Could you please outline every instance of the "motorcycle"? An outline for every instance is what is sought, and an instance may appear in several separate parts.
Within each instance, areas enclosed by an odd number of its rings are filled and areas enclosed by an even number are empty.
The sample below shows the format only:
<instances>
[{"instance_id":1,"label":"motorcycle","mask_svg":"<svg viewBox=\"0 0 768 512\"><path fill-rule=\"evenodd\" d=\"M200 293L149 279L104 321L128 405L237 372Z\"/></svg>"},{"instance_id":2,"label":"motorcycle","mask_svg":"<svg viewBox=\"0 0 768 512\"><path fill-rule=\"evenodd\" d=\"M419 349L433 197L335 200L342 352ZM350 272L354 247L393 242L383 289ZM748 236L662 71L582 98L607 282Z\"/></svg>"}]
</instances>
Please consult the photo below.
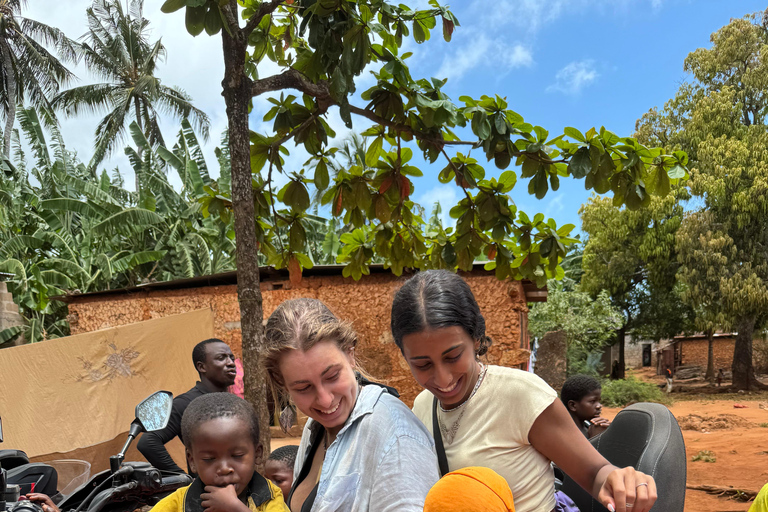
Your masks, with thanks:
<instances>
[{"instance_id":1,"label":"motorcycle","mask_svg":"<svg viewBox=\"0 0 768 512\"><path fill-rule=\"evenodd\" d=\"M71 492L57 492L58 474L52 464L30 464L24 453L17 450L2 450L0 457L0 512L43 512L41 505L20 498L25 492L36 492L46 494L54 501L62 512L131 512L145 505L154 505L161 499L177 489L192 483L192 478L186 474L164 474L146 462L124 462L125 454L135 438L143 432L159 430L166 426L171 412L173 395L166 391L157 391L136 406L135 413L136 418L131 424L128 437L120 453L110 457L110 469L97 473ZM0 422L0 442L2 442L2 426ZM3 466L15 466L8 471Z\"/></svg>"}]
</instances>

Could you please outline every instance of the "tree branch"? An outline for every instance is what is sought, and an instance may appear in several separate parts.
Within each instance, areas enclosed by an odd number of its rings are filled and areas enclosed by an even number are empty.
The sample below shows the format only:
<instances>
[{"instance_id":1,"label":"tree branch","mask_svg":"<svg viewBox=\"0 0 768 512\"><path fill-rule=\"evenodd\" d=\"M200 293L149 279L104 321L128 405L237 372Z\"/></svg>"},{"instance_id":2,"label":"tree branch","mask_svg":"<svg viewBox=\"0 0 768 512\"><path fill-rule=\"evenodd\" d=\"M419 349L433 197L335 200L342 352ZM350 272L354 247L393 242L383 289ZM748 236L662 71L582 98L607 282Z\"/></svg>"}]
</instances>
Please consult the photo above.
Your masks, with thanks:
<instances>
[{"instance_id":1,"label":"tree branch","mask_svg":"<svg viewBox=\"0 0 768 512\"><path fill-rule=\"evenodd\" d=\"M243 31L246 39L260 23L264 16L270 14L276 10L278 6L284 2L284 0L273 0L261 3L258 12L249 19Z\"/></svg>"},{"instance_id":2,"label":"tree branch","mask_svg":"<svg viewBox=\"0 0 768 512\"><path fill-rule=\"evenodd\" d=\"M253 97L269 92L280 91L284 89L294 89L313 97L317 100L322 114L331 106L339 104L330 95L328 82L324 80L314 83L299 71L290 68L280 74L254 81L250 91ZM450 141L415 130L411 126L397 123L379 116L371 110L349 105L350 112L367 119L379 125L387 127L399 133L406 133L420 140L431 144L441 150L445 146L454 146L458 145L473 146L479 145L477 141ZM540 157L536 154L526 154L528 158L532 158L545 164L566 163L565 159L555 160ZM515 151L511 155L515 157L522 155L524 151Z\"/></svg>"},{"instance_id":3,"label":"tree branch","mask_svg":"<svg viewBox=\"0 0 768 512\"><path fill-rule=\"evenodd\" d=\"M326 81L321 81L318 83L314 83L301 73L293 68L289 68L281 74L254 81L250 91L253 97L269 92L279 91L288 88L296 89L326 103L326 107L335 102L330 97L329 87Z\"/></svg>"},{"instance_id":4,"label":"tree branch","mask_svg":"<svg viewBox=\"0 0 768 512\"><path fill-rule=\"evenodd\" d=\"M229 27L229 31L233 36L240 28L237 18L237 1L231 1L220 8L224 16Z\"/></svg>"}]
</instances>

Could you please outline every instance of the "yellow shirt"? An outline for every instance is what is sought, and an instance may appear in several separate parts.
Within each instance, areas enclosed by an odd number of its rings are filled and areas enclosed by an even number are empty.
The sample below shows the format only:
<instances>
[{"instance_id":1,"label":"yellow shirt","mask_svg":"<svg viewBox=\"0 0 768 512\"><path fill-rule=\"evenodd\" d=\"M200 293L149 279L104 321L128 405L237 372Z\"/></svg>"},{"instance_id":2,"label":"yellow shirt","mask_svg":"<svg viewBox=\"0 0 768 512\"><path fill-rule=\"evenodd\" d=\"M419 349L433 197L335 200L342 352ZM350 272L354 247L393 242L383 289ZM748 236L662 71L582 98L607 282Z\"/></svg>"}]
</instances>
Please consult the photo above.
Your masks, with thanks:
<instances>
[{"instance_id":1,"label":"yellow shirt","mask_svg":"<svg viewBox=\"0 0 768 512\"><path fill-rule=\"evenodd\" d=\"M281 490L274 484L257 473L255 473L251 484L257 487L248 497L248 507L253 512L291 512L285 503ZM158 502L152 509L155 512L202 512L202 508L193 504L187 497L189 489L194 486L199 489L202 485L197 479L192 485L178 489Z\"/></svg>"},{"instance_id":2,"label":"yellow shirt","mask_svg":"<svg viewBox=\"0 0 768 512\"><path fill-rule=\"evenodd\" d=\"M749 512L768 512L768 484L766 484L761 490L756 497L753 503L749 509Z\"/></svg>"}]
</instances>

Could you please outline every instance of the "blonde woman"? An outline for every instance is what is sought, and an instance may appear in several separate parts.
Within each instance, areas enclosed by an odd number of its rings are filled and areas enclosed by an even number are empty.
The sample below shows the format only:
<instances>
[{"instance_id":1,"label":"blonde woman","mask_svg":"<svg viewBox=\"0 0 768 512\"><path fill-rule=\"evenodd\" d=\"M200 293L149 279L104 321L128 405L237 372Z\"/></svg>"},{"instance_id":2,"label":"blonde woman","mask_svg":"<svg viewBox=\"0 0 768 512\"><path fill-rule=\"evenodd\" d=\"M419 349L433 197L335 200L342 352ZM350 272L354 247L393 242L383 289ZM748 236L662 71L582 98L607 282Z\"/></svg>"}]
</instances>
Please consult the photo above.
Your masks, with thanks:
<instances>
[{"instance_id":1,"label":"blonde woman","mask_svg":"<svg viewBox=\"0 0 768 512\"><path fill-rule=\"evenodd\" d=\"M287 391L296 407L310 418L304 429L294 470L294 483L286 500L292 512L375 511L422 512L426 495L439 478L433 440L427 430L406 406L384 387L376 384L363 385L354 355L358 337L349 324L339 321L323 303L314 299L295 299L282 303L269 318L266 328L267 355L265 363L271 379Z\"/></svg>"}]
</instances>

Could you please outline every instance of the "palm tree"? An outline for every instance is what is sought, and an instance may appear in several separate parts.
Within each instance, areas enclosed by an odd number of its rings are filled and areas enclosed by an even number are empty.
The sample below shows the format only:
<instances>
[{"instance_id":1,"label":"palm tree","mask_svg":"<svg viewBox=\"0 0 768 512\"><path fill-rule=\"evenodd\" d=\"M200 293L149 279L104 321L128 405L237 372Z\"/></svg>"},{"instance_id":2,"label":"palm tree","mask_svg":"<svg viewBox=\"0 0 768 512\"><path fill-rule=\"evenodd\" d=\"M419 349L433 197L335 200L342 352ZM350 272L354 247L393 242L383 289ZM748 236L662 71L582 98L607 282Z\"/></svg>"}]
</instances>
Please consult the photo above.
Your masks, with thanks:
<instances>
[{"instance_id":1,"label":"palm tree","mask_svg":"<svg viewBox=\"0 0 768 512\"><path fill-rule=\"evenodd\" d=\"M58 92L61 85L66 85L74 76L44 45L55 48L65 62L74 62L77 54L77 44L68 38L59 30L39 22L21 16L22 7L26 6L26 0L0 0L0 110L5 120L5 128L3 134L2 154L10 158L11 141L17 106L27 101L34 106L50 109L49 98Z\"/></svg>"},{"instance_id":2,"label":"palm tree","mask_svg":"<svg viewBox=\"0 0 768 512\"><path fill-rule=\"evenodd\" d=\"M190 96L180 89L163 85L155 73L158 61L165 57L166 51L160 40L150 42L148 31L149 20L143 18L143 0L131 0L126 13L119 0L94 0L93 5L86 10L90 29L83 37L81 53L87 68L104 82L76 87L60 93L53 100L54 107L61 110L68 116L76 115L82 111L107 113L96 128L94 153L88 167L93 170L121 144L127 126L134 120L151 145L164 144L158 123L158 113L171 115L178 119L190 117L193 125L204 139L208 139L209 119L206 114L192 105Z\"/></svg>"}]
</instances>

